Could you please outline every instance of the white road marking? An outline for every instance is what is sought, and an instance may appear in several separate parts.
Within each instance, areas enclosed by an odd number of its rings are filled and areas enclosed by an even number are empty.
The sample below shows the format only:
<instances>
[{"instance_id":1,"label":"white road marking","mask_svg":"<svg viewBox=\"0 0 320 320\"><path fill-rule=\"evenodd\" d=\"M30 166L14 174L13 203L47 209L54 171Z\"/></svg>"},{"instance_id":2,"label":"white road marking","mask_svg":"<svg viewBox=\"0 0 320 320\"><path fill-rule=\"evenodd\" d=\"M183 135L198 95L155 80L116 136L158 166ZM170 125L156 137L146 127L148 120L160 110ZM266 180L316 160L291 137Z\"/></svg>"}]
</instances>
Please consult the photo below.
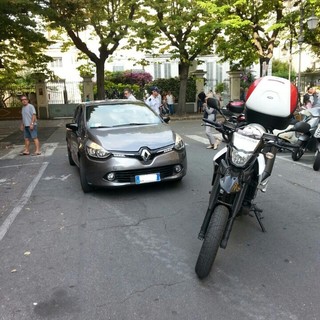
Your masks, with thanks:
<instances>
[{"instance_id":1,"label":"white road marking","mask_svg":"<svg viewBox=\"0 0 320 320\"><path fill-rule=\"evenodd\" d=\"M18 202L17 206L13 208L11 212L0 227L0 241L1 241L7 232L17 216L25 205L29 199L33 191L41 178L49 163L50 162L43 162L41 166L37 175L30 184Z\"/></svg>"},{"instance_id":2,"label":"white road marking","mask_svg":"<svg viewBox=\"0 0 320 320\"><path fill-rule=\"evenodd\" d=\"M196 141L200 142L204 144L208 144L209 142L209 141L207 137L203 137L196 135L185 135L186 137ZM222 137L220 133L216 133L218 134L214 134L214 137L219 140L222 140Z\"/></svg>"},{"instance_id":3,"label":"white road marking","mask_svg":"<svg viewBox=\"0 0 320 320\"><path fill-rule=\"evenodd\" d=\"M13 159L20 155L20 152L22 152L24 148L24 145L14 145L12 149L5 155L1 157L0 156L0 160L8 160ZM47 157L52 156L52 155L54 151L58 146L59 143L44 143L41 147L41 153L40 157Z\"/></svg>"},{"instance_id":4,"label":"white road marking","mask_svg":"<svg viewBox=\"0 0 320 320\"><path fill-rule=\"evenodd\" d=\"M60 177L52 176L48 176L43 178L42 180L47 180L45 181L54 180L59 180L64 181L68 179L71 175L72 174L67 174L69 175L61 175Z\"/></svg>"},{"instance_id":5,"label":"white road marking","mask_svg":"<svg viewBox=\"0 0 320 320\"><path fill-rule=\"evenodd\" d=\"M280 155L278 152L277 156L277 160L278 159L294 163L296 165L298 165L304 167L310 168L313 166L309 164L306 164L300 161L298 162L294 162L291 158L291 154L287 154L289 155L287 156ZM185 135L185 137L186 137L204 144L208 144L208 139L197 135ZM303 158L307 158L314 157L314 156L313 152L312 154L305 154L304 153ZM215 138L219 139L218 135L216 136L215 134Z\"/></svg>"},{"instance_id":6,"label":"white road marking","mask_svg":"<svg viewBox=\"0 0 320 320\"><path fill-rule=\"evenodd\" d=\"M1 161L3 159L14 159L19 153L23 151L24 145L14 145L10 151L5 155L1 157L0 156Z\"/></svg>"}]
</instances>

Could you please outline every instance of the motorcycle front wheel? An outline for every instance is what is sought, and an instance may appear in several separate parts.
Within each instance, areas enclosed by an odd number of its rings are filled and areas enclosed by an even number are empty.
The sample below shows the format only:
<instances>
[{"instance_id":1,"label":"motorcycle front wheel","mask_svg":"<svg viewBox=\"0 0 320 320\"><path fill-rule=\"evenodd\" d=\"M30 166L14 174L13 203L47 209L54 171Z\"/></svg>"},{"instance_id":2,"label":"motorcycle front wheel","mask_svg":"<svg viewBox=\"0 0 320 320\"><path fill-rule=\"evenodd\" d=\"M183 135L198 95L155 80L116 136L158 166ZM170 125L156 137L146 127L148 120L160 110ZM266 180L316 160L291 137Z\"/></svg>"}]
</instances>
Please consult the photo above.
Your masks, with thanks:
<instances>
[{"instance_id":1,"label":"motorcycle front wheel","mask_svg":"<svg viewBox=\"0 0 320 320\"><path fill-rule=\"evenodd\" d=\"M315 156L314 165L313 163L313 168L315 171L319 171L320 167L320 154L319 150L317 150Z\"/></svg>"},{"instance_id":2,"label":"motorcycle front wheel","mask_svg":"<svg viewBox=\"0 0 320 320\"><path fill-rule=\"evenodd\" d=\"M305 151L301 148L298 148L292 151L292 159L293 161L297 161L303 156L304 152Z\"/></svg>"},{"instance_id":3,"label":"motorcycle front wheel","mask_svg":"<svg viewBox=\"0 0 320 320\"><path fill-rule=\"evenodd\" d=\"M195 272L200 279L206 278L209 274L216 256L223 236L228 219L229 211L227 207L222 205L218 205L214 210L206 232L200 252L197 261L195 268Z\"/></svg>"}]
</instances>

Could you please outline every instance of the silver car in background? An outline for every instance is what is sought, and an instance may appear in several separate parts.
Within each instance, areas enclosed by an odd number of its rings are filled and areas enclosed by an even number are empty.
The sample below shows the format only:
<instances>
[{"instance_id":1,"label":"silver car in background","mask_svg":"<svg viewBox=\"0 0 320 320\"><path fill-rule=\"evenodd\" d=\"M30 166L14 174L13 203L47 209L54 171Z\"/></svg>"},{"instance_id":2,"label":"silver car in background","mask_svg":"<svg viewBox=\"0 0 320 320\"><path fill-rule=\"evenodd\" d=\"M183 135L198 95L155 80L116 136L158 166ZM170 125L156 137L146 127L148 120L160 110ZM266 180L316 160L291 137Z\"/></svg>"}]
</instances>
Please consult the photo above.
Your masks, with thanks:
<instances>
[{"instance_id":1,"label":"silver car in background","mask_svg":"<svg viewBox=\"0 0 320 320\"><path fill-rule=\"evenodd\" d=\"M180 136L172 130L166 122L144 103L140 101L118 100L98 101L88 102L78 105L75 111L73 122L66 124L66 137L69 163L79 167L81 185L84 192L90 192L95 187L114 187L130 185L138 185L148 183L157 183L167 181L181 180L187 172L187 160L185 144Z\"/></svg>"}]
</instances>

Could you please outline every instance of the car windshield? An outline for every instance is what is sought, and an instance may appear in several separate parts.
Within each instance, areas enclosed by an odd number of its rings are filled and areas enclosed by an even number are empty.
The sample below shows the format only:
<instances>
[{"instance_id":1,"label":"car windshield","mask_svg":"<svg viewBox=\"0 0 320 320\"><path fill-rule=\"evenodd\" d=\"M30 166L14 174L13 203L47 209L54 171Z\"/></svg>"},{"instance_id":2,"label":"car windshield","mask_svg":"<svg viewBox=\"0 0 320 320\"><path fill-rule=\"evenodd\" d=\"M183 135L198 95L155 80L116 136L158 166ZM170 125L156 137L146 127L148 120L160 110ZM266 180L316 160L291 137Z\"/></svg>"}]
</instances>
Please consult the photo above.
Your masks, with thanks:
<instances>
[{"instance_id":1,"label":"car windshield","mask_svg":"<svg viewBox=\"0 0 320 320\"><path fill-rule=\"evenodd\" d=\"M124 126L135 125L142 125L157 124L161 123L160 118L148 107L142 103L138 104L130 103L129 102L125 104L121 103L94 105L90 105L86 107L86 116L87 126L91 128L107 128Z\"/></svg>"}]
</instances>

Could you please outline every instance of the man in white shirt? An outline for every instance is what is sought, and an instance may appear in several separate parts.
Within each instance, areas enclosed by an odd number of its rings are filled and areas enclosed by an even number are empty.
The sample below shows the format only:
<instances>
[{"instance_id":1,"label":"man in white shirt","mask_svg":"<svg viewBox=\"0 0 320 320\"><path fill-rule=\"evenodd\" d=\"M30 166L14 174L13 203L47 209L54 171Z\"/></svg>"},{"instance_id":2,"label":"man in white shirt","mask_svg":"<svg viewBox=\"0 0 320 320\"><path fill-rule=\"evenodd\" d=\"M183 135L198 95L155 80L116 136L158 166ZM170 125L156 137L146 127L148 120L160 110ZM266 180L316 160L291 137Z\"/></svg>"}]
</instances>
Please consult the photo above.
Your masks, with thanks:
<instances>
[{"instance_id":1,"label":"man in white shirt","mask_svg":"<svg viewBox=\"0 0 320 320\"><path fill-rule=\"evenodd\" d=\"M127 88L124 90L124 95L128 100L135 101L137 100L132 93L131 89Z\"/></svg>"},{"instance_id":2,"label":"man in white shirt","mask_svg":"<svg viewBox=\"0 0 320 320\"><path fill-rule=\"evenodd\" d=\"M156 87L154 87L151 94L145 101L146 104L150 107L159 115L160 115L161 98L160 100L159 97L159 89Z\"/></svg>"}]
</instances>

